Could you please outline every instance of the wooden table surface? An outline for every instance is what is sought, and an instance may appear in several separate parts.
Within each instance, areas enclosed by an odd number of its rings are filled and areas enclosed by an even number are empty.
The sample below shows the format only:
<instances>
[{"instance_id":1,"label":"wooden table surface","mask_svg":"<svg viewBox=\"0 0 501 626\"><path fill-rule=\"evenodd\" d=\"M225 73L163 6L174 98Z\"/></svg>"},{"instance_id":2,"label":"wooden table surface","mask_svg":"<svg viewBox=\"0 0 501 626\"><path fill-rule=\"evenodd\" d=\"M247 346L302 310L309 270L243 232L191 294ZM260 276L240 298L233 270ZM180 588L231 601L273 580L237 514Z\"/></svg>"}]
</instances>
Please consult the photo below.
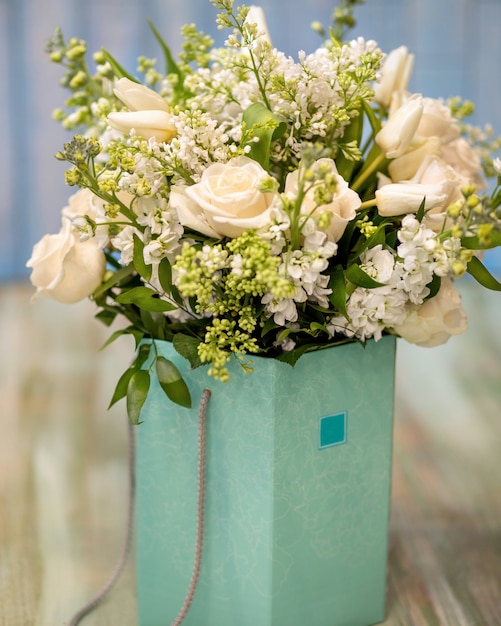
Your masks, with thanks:
<instances>
[{"instance_id":1,"label":"wooden table surface","mask_svg":"<svg viewBox=\"0 0 501 626\"><path fill-rule=\"evenodd\" d=\"M31 287L24 285L4 285L0 290L0 626L63 626L108 577L119 553L124 531L127 480L126 449L127 430L122 403L106 411L117 377L129 363L132 346L126 337L97 354L109 331L93 320L93 307L87 302L69 306L41 300L30 305ZM385 626L501 626L501 334L499 330L501 294L486 293L467 281L462 287L464 303L471 320L468 333L433 351L398 343L393 490L388 577L388 610ZM86 626L136 626L133 566L131 562L110 597L82 623Z\"/></svg>"}]
</instances>

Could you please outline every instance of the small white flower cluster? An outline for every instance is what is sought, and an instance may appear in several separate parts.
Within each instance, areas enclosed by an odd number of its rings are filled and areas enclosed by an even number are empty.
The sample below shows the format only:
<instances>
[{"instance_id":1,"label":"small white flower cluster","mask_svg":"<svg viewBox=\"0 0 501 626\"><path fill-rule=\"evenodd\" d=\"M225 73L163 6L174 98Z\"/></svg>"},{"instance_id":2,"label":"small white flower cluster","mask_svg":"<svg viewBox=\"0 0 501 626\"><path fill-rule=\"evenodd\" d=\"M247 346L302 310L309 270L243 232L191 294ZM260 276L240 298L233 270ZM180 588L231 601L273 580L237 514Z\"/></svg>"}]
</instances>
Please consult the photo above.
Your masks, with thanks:
<instances>
[{"instance_id":1,"label":"small white flower cluster","mask_svg":"<svg viewBox=\"0 0 501 626\"><path fill-rule=\"evenodd\" d=\"M395 253L385 250L379 245L366 251L361 258L361 267L371 278L384 285L373 288L356 287L347 302L348 321L344 316L339 315L332 318L328 327L331 333L342 333L349 337L357 336L361 341L373 336L377 341L387 328L393 328L403 323L413 305L421 305L430 294L430 284L436 276L442 278L450 274L451 259L459 248L460 240L451 238L442 243L436 233L418 221L414 215L408 215L403 218L401 227L397 235L400 242Z\"/></svg>"}]
</instances>

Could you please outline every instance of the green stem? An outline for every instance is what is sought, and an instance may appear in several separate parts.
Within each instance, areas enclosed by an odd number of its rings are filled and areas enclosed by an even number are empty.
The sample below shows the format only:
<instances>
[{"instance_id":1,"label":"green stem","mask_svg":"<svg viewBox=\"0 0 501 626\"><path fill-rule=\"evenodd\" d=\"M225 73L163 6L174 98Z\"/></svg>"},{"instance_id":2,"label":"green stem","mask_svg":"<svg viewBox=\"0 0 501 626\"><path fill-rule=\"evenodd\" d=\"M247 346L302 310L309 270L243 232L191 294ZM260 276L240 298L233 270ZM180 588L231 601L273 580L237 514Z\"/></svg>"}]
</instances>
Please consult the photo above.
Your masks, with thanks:
<instances>
[{"instance_id":1,"label":"green stem","mask_svg":"<svg viewBox=\"0 0 501 626\"><path fill-rule=\"evenodd\" d=\"M374 199L363 202L358 209L359 211L376 206L377 206L377 202L375 198Z\"/></svg>"},{"instance_id":2,"label":"green stem","mask_svg":"<svg viewBox=\"0 0 501 626\"><path fill-rule=\"evenodd\" d=\"M377 169L386 158L384 154L380 153L359 175L351 185L351 190L357 191L361 186Z\"/></svg>"}]
</instances>

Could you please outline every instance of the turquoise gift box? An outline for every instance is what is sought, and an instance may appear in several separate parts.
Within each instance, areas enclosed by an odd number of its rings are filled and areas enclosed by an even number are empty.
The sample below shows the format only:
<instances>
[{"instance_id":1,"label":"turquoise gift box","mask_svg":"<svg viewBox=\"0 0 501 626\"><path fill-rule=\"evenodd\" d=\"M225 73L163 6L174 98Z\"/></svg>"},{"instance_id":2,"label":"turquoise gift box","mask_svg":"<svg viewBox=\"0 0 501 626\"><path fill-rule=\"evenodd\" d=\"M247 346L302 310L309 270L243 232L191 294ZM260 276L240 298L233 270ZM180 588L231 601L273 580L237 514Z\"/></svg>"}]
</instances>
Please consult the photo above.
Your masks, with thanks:
<instances>
[{"instance_id":1,"label":"turquoise gift box","mask_svg":"<svg viewBox=\"0 0 501 626\"><path fill-rule=\"evenodd\" d=\"M238 363L232 363L229 383L219 383L207 376L206 367L193 370L168 342L158 342L160 353L175 363L185 377L194 401L194 409L179 408L167 399L154 380L137 434L136 577L140 626L165 626L177 616L190 582L194 558L197 519L198 403L205 387L212 390L207 417L205 521L201 574L194 599L183 626L366 626L384 620L387 547L390 496L395 355L395 338L387 335L377 342L352 343L305 354L293 368L277 360L253 357L254 372L246 375Z\"/></svg>"}]
</instances>

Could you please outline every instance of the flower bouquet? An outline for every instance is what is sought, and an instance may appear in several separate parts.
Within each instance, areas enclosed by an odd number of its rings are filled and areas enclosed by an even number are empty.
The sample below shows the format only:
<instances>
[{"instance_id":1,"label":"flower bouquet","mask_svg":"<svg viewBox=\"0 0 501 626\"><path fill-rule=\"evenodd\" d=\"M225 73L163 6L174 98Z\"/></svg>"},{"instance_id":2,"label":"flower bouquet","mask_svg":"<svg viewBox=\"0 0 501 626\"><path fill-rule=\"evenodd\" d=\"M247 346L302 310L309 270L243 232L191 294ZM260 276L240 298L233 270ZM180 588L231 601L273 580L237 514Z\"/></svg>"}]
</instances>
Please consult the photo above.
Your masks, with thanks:
<instances>
[{"instance_id":1,"label":"flower bouquet","mask_svg":"<svg viewBox=\"0 0 501 626\"><path fill-rule=\"evenodd\" d=\"M453 281L468 272L488 288L501 289L479 260L478 251L501 244L499 161L489 161L489 150L498 144L462 121L473 105L453 100L448 103L406 91L414 58L404 46L384 56L374 41L355 40L343 44L334 33L312 54L300 52L296 61L273 48L262 14L258 8L235 8L231 0L211 0L218 9L217 26L230 32L224 48L214 48L212 38L185 25L183 50L177 63L153 24L151 28L165 56L165 73L157 71L154 59L139 58L140 80L128 73L106 50L96 53L96 74L87 69L85 41L73 39L66 43L59 31L49 43L50 58L66 67L63 84L73 92L66 104L71 112L56 111L56 117L68 129L84 128L55 157L70 164L65 181L78 189L62 212L62 230L39 241L28 264L37 294L70 303L89 296L98 308L97 318L108 325L118 316L129 323L110 338L129 333L139 346L144 338L151 338L118 383L113 402L127 395L129 416L136 423L150 382L144 362L154 363L166 393L175 403L190 404L186 386L171 364L155 357L155 339L168 340L194 366L209 364L208 375L227 380L229 359L236 358L245 370L252 369L250 354L273 358L294 364L303 353L350 341L378 340L388 332L420 345L434 346L465 330L467 322ZM485 196L485 174L499 176L492 196ZM351 16L347 8L334 22L338 35Z\"/></svg>"},{"instance_id":2,"label":"flower bouquet","mask_svg":"<svg viewBox=\"0 0 501 626\"><path fill-rule=\"evenodd\" d=\"M29 264L38 295L70 303L90 296L98 310L96 318L108 325L123 320L107 342L131 334L136 344L135 359L119 379L111 404L125 397L130 421L147 429L148 418L141 417L153 378L173 403L190 408L192 394L178 357L188 360L191 370L224 382L250 372L257 362L283 362L297 369L309 353L343 352L347 344L381 345L392 335L423 346L435 346L466 330L466 319L454 281L468 273L486 288L501 290L501 286L480 261L484 250L501 245L501 160L491 157L501 144L465 122L473 105L454 99L446 102L406 91L414 59L404 46L385 55L373 40L344 40L358 0L347 0L335 13L329 34L315 24L323 43L312 53L300 52L294 60L273 47L261 9L234 5L233 0L210 0L219 11L217 26L229 32L223 48L192 25L183 27L184 43L177 61L153 23L150 27L163 53L166 69L158 71L155 59L139 58L138 75L129 73L106 49L95 54L96 70L92 74L87 64L85 42L73 38L67 43L59 30L48 44L51 59L65 67L63 84L72 91L65 108L55 115L68 130L82 130L55 157L70 164L65 176L68 184L79 188L62 212L62 229L36 243ZM213 624L267 624L262 618L218 615ZM392 353L376 351L366 370L374 373ZM369 467L363 476L386 476L382 491L388 490L389 468ZM308 623L295 607L293 616L282 616L280 623ZM356 518L370 520L361 536L370 536L372 519L365 510ZM357 478L343 498L347 502L364 480ZM377 618L373 614L346 618L361 624ZM340 533L352 526L354 511L345 516ZM360 571L370 570L363 544ZM168 341L176 358L167 357L161 346ZM350 579L347 563L335 580ZM485 179L498 176L489 195ZM306 522L309 531L322 515L318 514ZM221 442L218 459L232 447ZM227 528L220 534L229 545L232 539ZM253 466L246 474L256 476L262 468ZM387 508L382 507L381 524L387 523ZM363 375L357 371L358 386L365 386ZM381 435L391 447L391 431ZM332 422L347 412L327 416ZM372 483L364 490L371 493L378 490ZM374 538L379 551L385 539ZM333 372L322 383L328 389ZM238 452L235 462L247 463Z\"/></svg>"}]
</instances>

